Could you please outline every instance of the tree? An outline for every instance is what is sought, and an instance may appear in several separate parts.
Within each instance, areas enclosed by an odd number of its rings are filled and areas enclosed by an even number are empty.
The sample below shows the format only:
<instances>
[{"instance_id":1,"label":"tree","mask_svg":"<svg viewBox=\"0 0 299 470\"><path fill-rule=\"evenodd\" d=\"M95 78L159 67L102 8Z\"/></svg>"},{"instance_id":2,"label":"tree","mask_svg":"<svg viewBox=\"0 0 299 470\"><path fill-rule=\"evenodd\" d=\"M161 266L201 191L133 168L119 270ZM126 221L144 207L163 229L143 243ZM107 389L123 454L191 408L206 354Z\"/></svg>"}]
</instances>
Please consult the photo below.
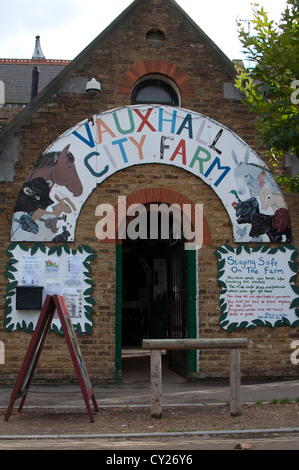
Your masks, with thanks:
<instances>
[{"instance_id":1,"label":"tree","mask_svg":"<svg viewBox=\"0 0 299 470\"><path fill-rule=\"evenodd\" d=\"M259 138L259 145L265 149L264 154L270 155L277 181L281 184L285 184L287 190L299 192L299 174L294 178L284 172L281 163L287 153L299 157L299 7L298 0L288 0L286 8L278 25L269 19L267 13L257 4L253 4L254 24L255 33L252 35L239 25L239 38L243 45L246 56L249 62L249 67L239 71L236 80L236 86L244 95L243 101L252 113L258 115L255 123Z\"/></svg>"}]
</instances>

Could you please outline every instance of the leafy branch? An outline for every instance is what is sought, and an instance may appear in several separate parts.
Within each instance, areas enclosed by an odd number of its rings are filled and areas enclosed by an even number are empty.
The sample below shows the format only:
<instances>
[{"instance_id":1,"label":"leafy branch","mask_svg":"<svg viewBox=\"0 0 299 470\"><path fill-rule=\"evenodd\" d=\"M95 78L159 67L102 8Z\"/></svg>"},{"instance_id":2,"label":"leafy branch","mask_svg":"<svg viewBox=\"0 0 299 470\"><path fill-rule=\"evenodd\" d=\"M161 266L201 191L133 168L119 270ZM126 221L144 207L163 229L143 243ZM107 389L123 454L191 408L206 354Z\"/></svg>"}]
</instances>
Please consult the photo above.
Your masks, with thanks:
<instances>
[{"instance_id":1,"label":"leafy branch","mask_svg":"<svg viewBox=\"0 0 299 470\"><path fill-rule=\"evenodd\" d=\"M243 102L253 114L258 115L255 125L259 136L259 145L265 149L264 154L271 157L274 171L279 183L286 185L286 190L299 191L299 176L293 178L287 174L281 164L287 153L299 158L299 106L296 100L290 99L294 91L294 83L299 77L299 6L297 0L288 0L286 8L278 25L268 18L268 13L255 3L253 9L254 18L252 22L254 26L254 34L252 35L239 24L239 38L242 43L246 57L249 61L250 67L238 70L235 86L242 92L244 97Z\"/></svg>"}]
</instances>

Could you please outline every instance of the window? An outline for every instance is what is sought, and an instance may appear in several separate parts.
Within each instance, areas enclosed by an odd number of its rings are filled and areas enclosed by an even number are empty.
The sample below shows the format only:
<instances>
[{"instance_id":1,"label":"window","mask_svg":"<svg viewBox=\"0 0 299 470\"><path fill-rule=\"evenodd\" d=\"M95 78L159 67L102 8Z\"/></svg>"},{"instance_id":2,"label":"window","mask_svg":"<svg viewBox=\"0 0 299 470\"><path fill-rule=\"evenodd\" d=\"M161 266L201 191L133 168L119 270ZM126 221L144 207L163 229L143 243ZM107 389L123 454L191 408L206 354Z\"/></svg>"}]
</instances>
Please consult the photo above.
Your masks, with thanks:
<instances>
[{"instance_id":1,"label":"window","mask_svg":"<svg viewBox=\"0 0 299 470\"><path fill-rule=\"evenodd\" d=\"M149 77L141 80L137 82L133 89L131 99L131 104L160 104L174 106L179 106L179 93L176 89L175 85L170 83L170 80L165 80L161 77Z\"/></svg>"},{"instance_id":2,"label":"window","mask_svg":"<svg viewBox=\"0 0 299 470\"><path fill-rule=\"evenodd\" d=\"M159 48L163 46L165 41L165 36L164 32L156 28L153 28L147 32L146 37L147 42L150 47Z\"/></svg>"}]
</instances>

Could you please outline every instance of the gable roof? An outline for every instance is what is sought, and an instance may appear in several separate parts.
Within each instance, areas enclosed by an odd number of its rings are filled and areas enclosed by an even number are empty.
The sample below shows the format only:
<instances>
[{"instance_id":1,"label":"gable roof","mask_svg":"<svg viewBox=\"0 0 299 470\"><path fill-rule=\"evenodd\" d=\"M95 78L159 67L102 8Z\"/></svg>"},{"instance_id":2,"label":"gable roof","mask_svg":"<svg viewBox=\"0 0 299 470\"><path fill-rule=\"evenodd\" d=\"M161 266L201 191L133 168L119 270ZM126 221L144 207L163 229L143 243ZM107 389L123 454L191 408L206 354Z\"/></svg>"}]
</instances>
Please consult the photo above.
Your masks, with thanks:
<instances>
[{"instance_id":1,"label":"gable roof","mask_svg":"<svg viewBox=\"0 0 299 470\"><path fill-rule=\"evenodd\" d=\"M151 0L134 0L130 6L126 9L103 31L73 60L65 67L61 71L15 118L0 132L0 156L1 154L1 149L20 127L26 123L43 105L50 97L58 91L61 87L83 64L89 60L94 53L113 33L118 27L122 24L138 9ZM225 70L233 79L235 72L235 68L233 63L190 17L177 3L175 0L159 0L170 7L173 14L177 15L198 37L200 41L204 44L214 58Z\"/></svg>"}]
</instances>

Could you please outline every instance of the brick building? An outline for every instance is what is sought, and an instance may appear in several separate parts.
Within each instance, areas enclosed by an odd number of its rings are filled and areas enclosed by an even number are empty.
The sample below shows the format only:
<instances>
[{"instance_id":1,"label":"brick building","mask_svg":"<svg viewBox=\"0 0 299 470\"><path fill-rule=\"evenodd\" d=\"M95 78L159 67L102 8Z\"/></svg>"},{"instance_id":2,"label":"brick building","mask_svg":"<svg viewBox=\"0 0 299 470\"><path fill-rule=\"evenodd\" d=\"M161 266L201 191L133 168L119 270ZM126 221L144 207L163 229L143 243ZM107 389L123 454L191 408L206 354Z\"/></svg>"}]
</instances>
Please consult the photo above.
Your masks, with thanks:
<instances>
[{"instance_id":1,"label":"brick building","mask_svg":"<svg viewBox=\"0 0 299 470\"><path fill-rule=\"evenodd\" d=\"M298 370L291 360L293 339L298 339L298 321L296 275L296 246L299 239L295 194L281 192L258 152L252 117L242 104L234 86L235 66L173 0L135 0L121 15L69 64L61 64L61 70L0 132L1 186L1 289L3 321L0 328L0 339L5 344L5 364L0 365L1 380L15 380L40 311L33 295L58 293L66 298L90 376L94 382L120 380L122 373L122 352L127 348L138 347L144 337L188 337L193 338L246 337L250 345L242 352L242 376L295 376ZM169 367L188 377L227 377L227 352L220 350L169 354ZM52 381L73 380L74 372L66 346L61 337L59 323L55 318L36 374L38 378ZM86 93L86 85L94 89L92 78L101 85L101 93ZM22 304L21 287L29 289L29 304Z\"/></svg>"}]
</instances>

